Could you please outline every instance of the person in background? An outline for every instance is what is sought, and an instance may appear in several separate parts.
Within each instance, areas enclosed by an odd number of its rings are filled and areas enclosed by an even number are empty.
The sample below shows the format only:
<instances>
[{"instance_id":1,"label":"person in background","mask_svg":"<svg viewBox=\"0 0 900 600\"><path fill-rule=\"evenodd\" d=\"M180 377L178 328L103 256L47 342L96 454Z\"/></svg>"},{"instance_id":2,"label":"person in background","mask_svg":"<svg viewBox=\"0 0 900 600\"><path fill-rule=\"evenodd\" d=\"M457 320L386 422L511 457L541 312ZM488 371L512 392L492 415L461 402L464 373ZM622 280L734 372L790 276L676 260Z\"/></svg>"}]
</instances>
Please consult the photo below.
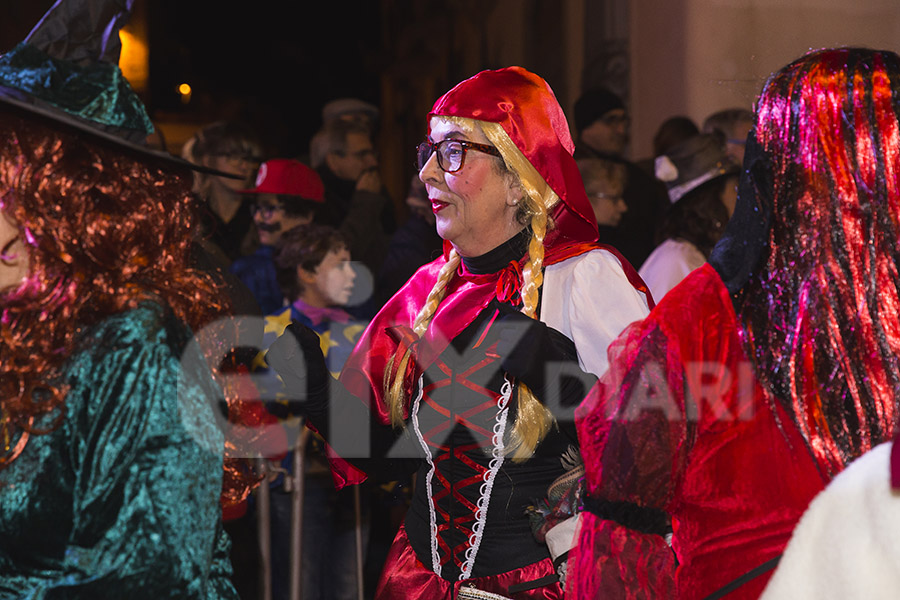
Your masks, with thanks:
<instances>
[{"instance_id":1,"label":"person in background","mask_svg":"<svg viewBox=\"0 0 900 600\"><path fill-rule=\"evenodd\" d=\"M563 597L549 548L533 536L526 509L532 499L545 494L549 484L577 467L577 449L565 410L583 398L584 385L606 369L606 344L627 324L645 317L651 300L626 260L596 244L597 226L572 154L574 148L565 116L547 82L519 66L480 73L462 82L438 99L429 114L427 139L418 146L419 176L425 186L445 249L441 256L419 269L370 323L336 382L328 373L314 332L292 324L270 349L266 360L283 378L298 407L329 443L352 462L332 460L333 476L341 485L418 470L412 503L389 554L376 595L377 599L475 597L484 592L526 599L557 599Z\"/></svg>"},{"instance_id":2,"label":"person in background","mask_svg":"<svg viewBox=\"0 0 900 600\"><path fill-rule=\"evenodd\" d=\"M749 134L735 213L708 261L662 298L647 319L628 328L610 347L610 368L575 413L589 491L575 554L569 561L568 591L574 598L726 598L740 600L759 598L799 519L811 501L849 462L894 437L900 406L900 314L895 308L900 300L900 189L894 157L900 145L900 55L857 47L814 51L777 70L766 82L757 103L755 129Z\"/></svg>"},{"instance_id":3,"label":"person in background","mask_svg":"<svg viewBox=\"0 0 900 600\"><path fill-rule=\"evenodd\" d=\"M651 158L643 159L637 162L641 169L655 178L655 159L664 154L673 147L700 133L698 127L690 118L683 116L674 116L665 120L658 128L653 138L653 153Z\"/></svg>"},{"instance_id":4,"label":"person in background","mask_svg":"<svg viewBox=\"0 0 900 600\"><path fill-rule=\"evenodd\" d=\"M742 108L731 108L715 112L706 118L702 129L703 133L712 133L719 132L724 138L726 142L726 153L732 161L742 166L747 137L755 122L755 116L752 111Z\"/></svg>"},{"instance_id":5,"label":"person in background","mask_svg":"<svg viewBox=\"0 0 900 600\"><path fill-rule=\"evenodd\" d=\"M257 243L253 226L253 218L248 204L239 192L252 184L257 168L262 160L262 147L256 134L248 127L237 122L221 121L205 126L186 143L183 153L187 161L239 177L226 177L212 173L195 173L193 190L204 204L202 227L202 235L210 244L210 252L218 256L218 260L226 266L239 257L251 253Z\"/></svg>"},{"instance_id":6,"label":"person in background","mask_svg":"<svg viewBox=\"0 0 900 600\"><path fill-rule=\"evenodd\" d=\"M205 361L217 349L192 343L193 335L230 311L212 278L190 266L191 229L195 226L188 165L173 156L150 150L140 142L153 130L145 110L117 67L120 50L118 32L130 13L121 3L57 1L22 44L0 57L0 290L0 540L0 598L237 599L230 580L229 541L222 529L222 501L239 501L250 488L225 475L238 473L235 461L224 459L225 439L218 425L220 391ZM73 23L81 35L69 35Z\"/></svg>"},{"instance_id":7,"label":"person in background","mask_svg":"<svg viewBox=\"0 0 900 600\"><path fill-rule=\"evenodd\" d=\"M389 240L388 232L393 231L393 207L383 190L378 169L378 161L369 130L366 126L351 120L336 119L326 123L320 131L315 134L310 144L311 164L324 182L326 201L317 218L318 223L331 226L339 230L348 242L352 258L365 265L373 276L379 272L385 257Z\"/></svg>"},{"instance_id":8,"label":"person in background","mask_svg":"<svg viewBox=\"0 0 900 600\"><path fill-rule=\"evenodd\" d=\"M338 374L365 326L355 320L342 308L350 299L356 275L350 264L350 257L346 242L337 230L328 226L309 224L293 228L282 235L275 251L274 262L279 284L290 303L267 316L263 348L268 348L291 322L301 323L318 335L329 371ZM304 460L303 529L301 583L304 599L355 599L357 594L356 523L354 490L349 488L337 492L332 482L321 439L313 436L307 447ZM271 507L272 562L273 595L276 600L287 598L291 518L291 496L281 478L272 486ZM261 355L254 373L265 382L261 387L272 413L279 417L289 429L298 426L281 382ZM362 503L359 517L364 549L369 531L369 503ZM292 452L280 464L289 473L293 463Z\"/></svg>"},{"instance_id":9,"label":"person in background","mask_svg":"<svg viewBox=\"0 0 900 600\"><path fill-rule=\"evenodd\" d=\"M623 164L592 158L577 160L578 168L585 185L585 189L598 225L600 235L599 239L602 243L608 236L608 231L618 226L624 213L629 209L622 196L626 178L626 170Z\"/></svg>"},{"instance_id":10,"label":"person in background","mask_svg":"<svg viewBox=\"0 0 900 600\"><path fill-rule=\"evenodd\" d=\"M670 149L700 133L698 127L690 118L683 116L673 116L663 122L658 129L653 138L653 157L655 158L667 153Z\"/></svg>"},{"instance_id":11,"label":"person in background","mask_svg":"<svg viewBox=\"0 0 900 600\"><path fill-rule=\"evenodd\" d=\"M638 268L655 247L654 236L658 221L668 206L665 187L638 166L625 158L625 153L629 140L630 118L620 97L605 88L595 88L584 92L576 102L574 109L574 120L578 136L575 158L599 158L623 164L628 172L623 198L629 210L624 215L618 228L610 232L607 242L619 250L634 267Z\"/></svg>"},{"instance_id":12,"label":"person in background","mask_svg":"<svg viewBox=\"0 0 900 600\"><path fill-rule=\"evenodd\" d=\"M272 159L261 164L254 188L240 190L241 194L252 195L251 209L260 245L253 254L236 259L230 270L250 289L264 314L271 314L285 305L285 295L278 282L273 257L281 237L293 228L311 223L324 201L324 187L317 173L298 161L286 159Z\"/></svg>"},{"instance_id":13,"label":"person in background","mask_svg":"<svg viewBox=\"0 0 900 600\"><path fill-rule=\"evenodd\" d=\"M657 158L657 177L666 183L672 205L662 220L658 234L661 243L646 260L638 272L649 287L655 300L659 300L689 273L705 263L716 242L720 239L735 208L739 167L726 156L721 136L717 134L700 134L674 147L667 153Z\"/></svg>"}]
</instances>

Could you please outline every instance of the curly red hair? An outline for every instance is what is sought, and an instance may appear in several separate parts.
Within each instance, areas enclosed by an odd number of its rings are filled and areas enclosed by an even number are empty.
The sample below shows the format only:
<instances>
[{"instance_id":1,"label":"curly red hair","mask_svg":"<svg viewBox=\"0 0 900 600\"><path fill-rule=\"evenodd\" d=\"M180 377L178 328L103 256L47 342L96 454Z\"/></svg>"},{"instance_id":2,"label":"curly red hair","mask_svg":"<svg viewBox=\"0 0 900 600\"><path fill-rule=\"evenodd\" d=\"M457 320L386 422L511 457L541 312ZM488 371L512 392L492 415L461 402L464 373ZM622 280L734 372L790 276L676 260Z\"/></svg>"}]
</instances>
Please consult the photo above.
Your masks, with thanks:
<instances>
[{"instance_id":1,"label":"curly red hair","mask_svg":"<svg viewBox=\"0 0 900 600\"><path fill-rule=\"evenodd\" d=\"M191 267L189 258L194 219L189 178L131 153L10 109L0 112L0 211L16 225L27 252L28 276L18 287L0 292L0 421L23 434L11 455L0 461L0 469L22 451L29 435L45 433L31 426L46 414L61 420L66 392L57 376L73 350L78 333L105 317L136 306L142 300L153 299L171 308L179 319L195 330L230 311L230 301L218 292L212 277Z\"/></svg>"}]
</instances>

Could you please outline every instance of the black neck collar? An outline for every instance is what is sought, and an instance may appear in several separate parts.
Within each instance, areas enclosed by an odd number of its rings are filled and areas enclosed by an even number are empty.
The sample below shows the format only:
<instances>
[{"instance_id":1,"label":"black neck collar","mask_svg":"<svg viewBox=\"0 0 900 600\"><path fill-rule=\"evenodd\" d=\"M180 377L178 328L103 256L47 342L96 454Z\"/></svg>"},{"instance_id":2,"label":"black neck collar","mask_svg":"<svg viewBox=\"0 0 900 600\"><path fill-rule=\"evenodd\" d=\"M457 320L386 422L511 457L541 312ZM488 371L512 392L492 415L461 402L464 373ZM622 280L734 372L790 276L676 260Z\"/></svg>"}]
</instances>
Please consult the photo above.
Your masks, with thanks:
<instances>
[{"instance_id":1,"label":"black neck collar","mask_svg":"<svg viewBox=\"0 0 900 600\"><path fill-rule=\"evenodd\" d=\"M461 257L467 271L476 275L495 273L501 270L513 261L519 261L526 253L532 235L531 228L527 227L489 252L476 257Z\"/></svg>"}]
</instances>

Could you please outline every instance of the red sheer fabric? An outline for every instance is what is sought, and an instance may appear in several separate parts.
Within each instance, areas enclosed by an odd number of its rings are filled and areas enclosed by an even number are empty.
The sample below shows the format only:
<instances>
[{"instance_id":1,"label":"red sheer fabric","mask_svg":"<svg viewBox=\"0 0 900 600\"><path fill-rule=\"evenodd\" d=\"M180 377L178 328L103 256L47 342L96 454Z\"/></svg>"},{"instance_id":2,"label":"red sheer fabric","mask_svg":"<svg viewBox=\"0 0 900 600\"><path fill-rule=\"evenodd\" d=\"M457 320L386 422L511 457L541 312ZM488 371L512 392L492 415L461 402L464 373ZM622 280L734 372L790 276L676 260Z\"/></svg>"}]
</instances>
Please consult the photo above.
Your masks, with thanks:
<instances>
[{"instance_id":1,"label":"red sheer fabric","mask_svg":"<svg viewBox=\"0 0 900 600\"><path fill-rule=\"evenodd\" d=\"M669 293L645 321L630 326L610 348L610 370L595 387L575 414L587 472L588 493L596 497L663 510L671 515L674 534L671 550L661 537L637 533L591 515L584 521L568 581L572 597L703 598L782 552L799 517L824 483L802 438L784 413L775 414L742 350L737 324L729 295L714 270L706 264ZM761 575L732 594L728 598L756 598L769 578ZM674 571L673 549L680 565Z\"/></svg>"},{"instance_id":2,"label":"red sheer fabric","mask_svg":"<svg viewBox=\"0 0 900 600\"><path fill-rule=\"evenodd\" d=\"M555 575L555 570L548 559L517 569L496 575L468 579L454 582L443 579L421 563L410 546L406 536L405 529L401 527L389 551L375 595L375 600L404 600L417 598L433 600L455 600L461 587L472 585L479 590L503 595L516 600L563 600L563 593L559 584L555 582L522 592L510 593L509 586L535 581L545 577Z\"/></svg>"}]
</instances>

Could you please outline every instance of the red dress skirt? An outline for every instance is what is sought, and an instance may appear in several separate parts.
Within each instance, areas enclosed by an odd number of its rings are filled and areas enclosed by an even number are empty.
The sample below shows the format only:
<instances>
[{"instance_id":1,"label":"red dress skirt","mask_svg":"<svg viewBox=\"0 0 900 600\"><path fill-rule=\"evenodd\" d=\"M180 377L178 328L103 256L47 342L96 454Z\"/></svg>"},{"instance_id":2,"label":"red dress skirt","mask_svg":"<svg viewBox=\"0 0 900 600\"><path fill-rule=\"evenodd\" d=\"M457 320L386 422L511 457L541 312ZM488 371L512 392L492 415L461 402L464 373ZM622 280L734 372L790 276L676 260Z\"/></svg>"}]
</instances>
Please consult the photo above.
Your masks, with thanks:
<instances>
[{"instance_id":1,"label":"red dress skirt","mask_svg":"<svg viewBox=\"0 0 900 600\"><path fill-rule=\"evenodd\" d=\"M555 579L556 573L549 558L505 573L456 581L449 581L437 575L418 560L406 537L405 527L401 527L390 549L375 595L375 600L407 600L411 599L454 600L462 587L473 586L479 590L505 596L514 600L563 600L563 591ZM509 592L510 588L518 584L522 587L538 586L531 589ZM545 578L554 580L542 585L538 583Z\"/></svg>"}]
</instances>

